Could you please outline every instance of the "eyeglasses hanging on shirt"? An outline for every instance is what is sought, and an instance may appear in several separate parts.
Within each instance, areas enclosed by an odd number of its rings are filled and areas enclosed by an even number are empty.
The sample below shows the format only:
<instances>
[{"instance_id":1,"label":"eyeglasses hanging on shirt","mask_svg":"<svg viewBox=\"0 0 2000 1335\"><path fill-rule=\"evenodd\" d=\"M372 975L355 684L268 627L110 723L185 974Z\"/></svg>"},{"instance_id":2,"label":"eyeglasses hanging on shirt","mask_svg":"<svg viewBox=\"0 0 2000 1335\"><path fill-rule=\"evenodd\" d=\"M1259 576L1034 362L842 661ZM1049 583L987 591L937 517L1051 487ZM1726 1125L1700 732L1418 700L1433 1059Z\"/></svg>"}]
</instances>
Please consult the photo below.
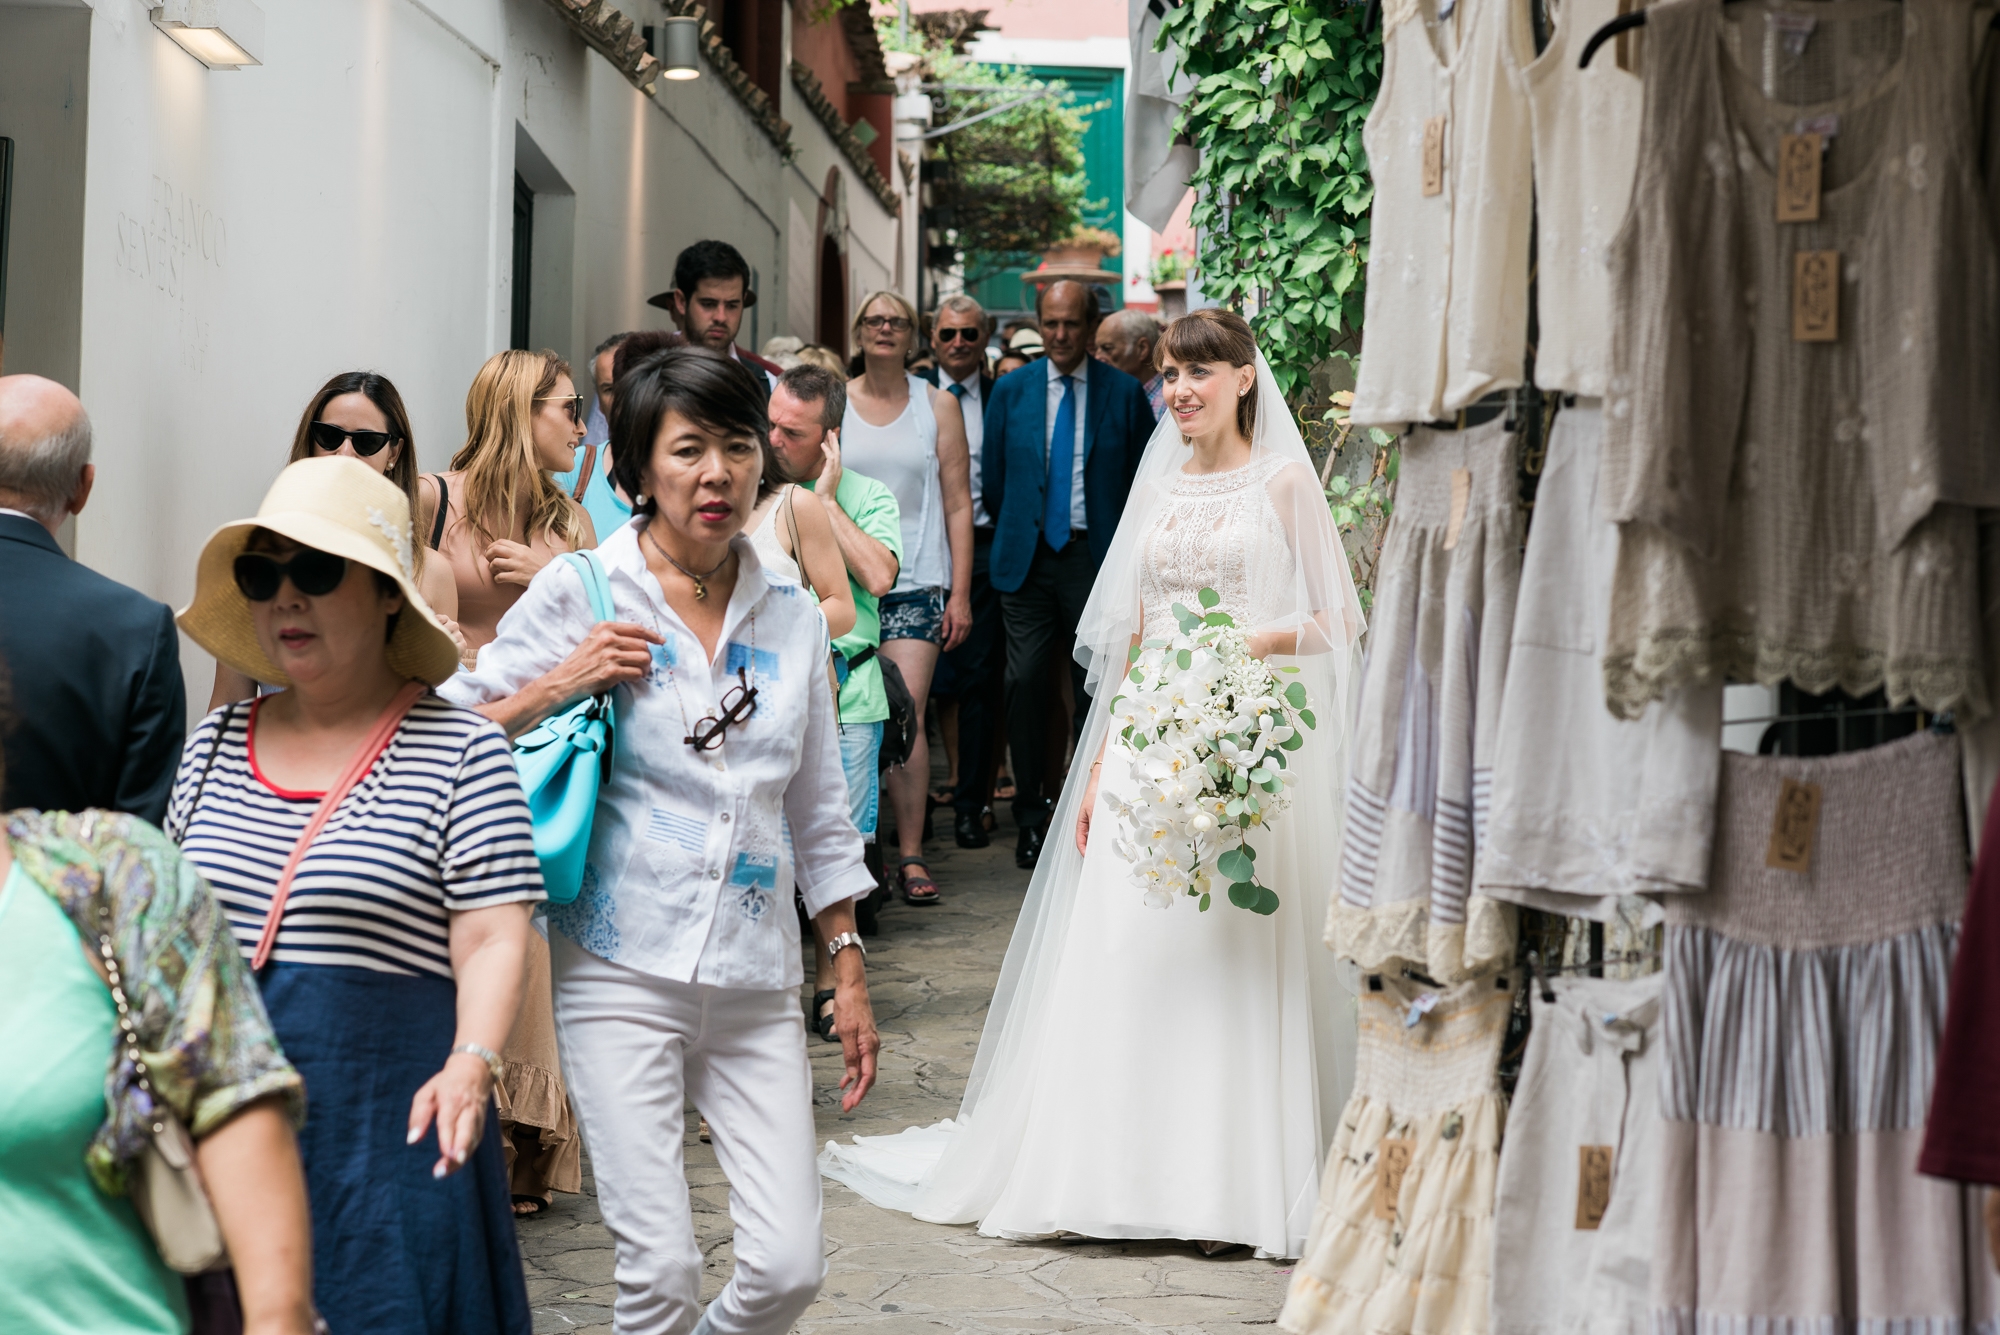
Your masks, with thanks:
<instances>
[{"instance_id":1,"label":"eyeglasses hanging on shirt","mask_svg":"<svg viewBox=\"0 0 2000 1335\"><path fill-rule=\"evenodd\" d=\"M749 717L754 713L759 689L748 682L746 669L738 668L739 685L723 697L720 716L708 715L694 724L684 741L700 753L721 747L729 727Z\"/></svg>"}]
</instances>

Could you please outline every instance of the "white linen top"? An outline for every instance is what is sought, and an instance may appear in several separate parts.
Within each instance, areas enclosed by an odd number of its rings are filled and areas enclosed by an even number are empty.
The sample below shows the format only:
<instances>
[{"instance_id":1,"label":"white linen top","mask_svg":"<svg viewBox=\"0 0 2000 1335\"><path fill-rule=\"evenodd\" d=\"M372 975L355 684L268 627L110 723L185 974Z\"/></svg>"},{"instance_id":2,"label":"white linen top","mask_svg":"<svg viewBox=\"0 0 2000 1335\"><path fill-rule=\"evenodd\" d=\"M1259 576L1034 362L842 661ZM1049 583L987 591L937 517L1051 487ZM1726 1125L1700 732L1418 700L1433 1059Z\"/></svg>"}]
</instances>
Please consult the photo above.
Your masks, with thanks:
<instances>
[{"instance_id":1,"label":"white linen top","mask_svg":"<svg viewBox=\"0 0 2000 1335\"><path fill-rule=\"evenodd\" d=\"M1458 0L1448 18L1439 19L1440 0L1384 0L1382 79L1363 133L1375 189L1365 304L1366 337L1350 415L1354 424L1389 426L1442 419L1494 390L1521 385L1525 376L1529 246L1533 182L1530 114L1517 72L1535 52L1525 7L1512 0ZM1442 121L1442 189L1435 195L1423 194L1426 126Z\"/></svg>"},{"instance_id":2,"label":"white linen top","mask_svg":"<svg viewBox=\"0 0 2000 1335\"><path fill-rule=\"evenodd\" d=\"M1071 530L1083 530L1087 527L1085 496L1085 435L1088 362L1087 358L1069 374L1074 387L1075 440L1072 453ZM1063 394L1063 376L1052 359L1047 359L1048 371L1045 428L1045 468L1052 455L1056 420Z\"/></svg>"},{"instance_id":3,"label":"white linen top","mask_svg":"<svg viewBox=\"0 0 2000 1335\"><path fill-rule=\"evenodd\" d=\"M668 604L641 556L636 525L626 525L599 547L617 619L651 627L664 637L647 678L616 688L612 773L600 793L581 892L572 904L550 906L549 923L600 958L673 981L749 989L798 988L803 980L798 922L788 900L796 882L810 915L872 890L841 769L834 702L826 680L827 628L819 608L796 584L767 579L752 543L740 536L731 544L741 563L714 658L705 662L699 640ZM567 563L551 562L504 617L473 672L461 672L438 689L450 701L472 707L511 695L561 662L594 625L581 575ZM719 716L721 697L739 684L738 669L759 692L754 713L730 728L720 748L700 754L683 740L704 716Z\"/></svg>"},{"instance_id":4,"label":"white linen top","mask_svg":"<svg viewBox=\"0 0 2000 1335\"><path fill-rule=\"evenodd\" d=\"M887 426L874 426L861 417L850 398L841 429L842 466L888 485L899 505L904 556L893 591L898 593L927 588L950 588L951 560L946 534L937 445L938 430L929 395L939 391L917 376L908 376L909 397L905 411Z\"/></svg>"}]
</instances>

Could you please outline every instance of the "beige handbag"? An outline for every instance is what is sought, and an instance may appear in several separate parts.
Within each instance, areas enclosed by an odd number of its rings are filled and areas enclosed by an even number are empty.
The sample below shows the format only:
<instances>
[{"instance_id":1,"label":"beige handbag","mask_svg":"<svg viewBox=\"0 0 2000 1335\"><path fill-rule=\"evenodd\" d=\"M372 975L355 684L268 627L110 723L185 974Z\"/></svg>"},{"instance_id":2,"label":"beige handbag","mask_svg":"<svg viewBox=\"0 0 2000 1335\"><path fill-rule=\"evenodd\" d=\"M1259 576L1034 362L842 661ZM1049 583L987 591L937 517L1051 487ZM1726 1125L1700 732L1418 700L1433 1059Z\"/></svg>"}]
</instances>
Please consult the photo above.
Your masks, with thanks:
<instances>
[{"instance_id":1,"label":"beige handbag","mask_svg":"<svg viewBox=\"0 0 2000 1335\"><path fill-rule=\"evenodd\" d=\"M130 1199L156 1244L163 1261L175 1272L189 1276L229 1267L229 1259L220 1227L204 1188L195 1157L193 1140L177 1115L154 1095L140 1052L119 967L109 934L101 934L93 964L109 987L116 1007L126 1057L137 1064L139 1086L155 1108L151 1139L134 1166L129 1185Z\"/></svg>"}]
</instances>

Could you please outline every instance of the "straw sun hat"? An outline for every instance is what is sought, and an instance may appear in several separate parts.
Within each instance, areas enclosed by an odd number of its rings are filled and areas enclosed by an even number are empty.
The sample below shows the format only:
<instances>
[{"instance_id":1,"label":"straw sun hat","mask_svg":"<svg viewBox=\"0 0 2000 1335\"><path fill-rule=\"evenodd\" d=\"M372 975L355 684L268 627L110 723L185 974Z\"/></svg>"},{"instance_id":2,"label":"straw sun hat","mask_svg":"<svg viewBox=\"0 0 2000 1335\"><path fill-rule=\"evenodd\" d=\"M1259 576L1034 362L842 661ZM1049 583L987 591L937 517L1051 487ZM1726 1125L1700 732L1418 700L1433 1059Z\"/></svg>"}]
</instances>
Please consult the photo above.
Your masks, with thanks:
<instances>
[{"instance_id":1,"label":"straw sun hat","mask_svg":"<svg viewBox=\"0 0 2000 1335\"><path fill-rule=\"evenodd\" d=\"M267 493L255 518L228 523L211 534L200 557L194 601L177 615L178 626L215 658L259 682L283 687L293 684L264 654L255 635L250 604L234 582L233 563L255 529L263 528L306 546L348 559L391 577L406 600L387 647L388 664L400 675L436 686L458 669L458 648L419 593L414 579L413 530L408 503L401 489L357 459L333 456L301 460L286 467Z\"/></svg>"}]
</instances>

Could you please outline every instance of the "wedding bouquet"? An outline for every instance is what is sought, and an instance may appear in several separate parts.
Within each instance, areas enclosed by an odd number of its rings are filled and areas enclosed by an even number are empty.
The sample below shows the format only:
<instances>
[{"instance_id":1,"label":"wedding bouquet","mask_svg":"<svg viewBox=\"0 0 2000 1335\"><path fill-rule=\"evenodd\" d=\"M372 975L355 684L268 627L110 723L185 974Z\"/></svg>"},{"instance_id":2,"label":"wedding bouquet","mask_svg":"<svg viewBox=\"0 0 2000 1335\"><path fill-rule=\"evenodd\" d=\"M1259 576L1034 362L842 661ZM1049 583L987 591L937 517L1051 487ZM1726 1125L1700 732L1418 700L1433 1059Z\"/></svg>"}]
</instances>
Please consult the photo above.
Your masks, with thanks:
<instances>
[{"instance_id":1,"label":"wedding bouquet","mask_svg":"<svg viewBox=\"0 0 2000 1335\"><path fill-rule=\"evenodd\" d=\"M1107 795L1106 802L1130 833L1114 842L1150 907L1169 908L1181 895L1197 897L1200 911L1208 910L1216 884L1226 885L1231 904L1261 914L1275 913L1280 899L1256 878L1255 857L1247 836L1288 809L1294 777L1286 758L1303 744L1303 730L1317 727L1305 688L1299 681L1281 685L1277 673L1249 651L1247 639L1228 614L1216 610L1221 597L1206 587L1198 594L1202 612L1174 604L1179 634L1145 641L1135 649L1122 691L1109 705L1113 720L1130 749L1137 794L1131 801Z\"/></svg>"}]
</instances>

